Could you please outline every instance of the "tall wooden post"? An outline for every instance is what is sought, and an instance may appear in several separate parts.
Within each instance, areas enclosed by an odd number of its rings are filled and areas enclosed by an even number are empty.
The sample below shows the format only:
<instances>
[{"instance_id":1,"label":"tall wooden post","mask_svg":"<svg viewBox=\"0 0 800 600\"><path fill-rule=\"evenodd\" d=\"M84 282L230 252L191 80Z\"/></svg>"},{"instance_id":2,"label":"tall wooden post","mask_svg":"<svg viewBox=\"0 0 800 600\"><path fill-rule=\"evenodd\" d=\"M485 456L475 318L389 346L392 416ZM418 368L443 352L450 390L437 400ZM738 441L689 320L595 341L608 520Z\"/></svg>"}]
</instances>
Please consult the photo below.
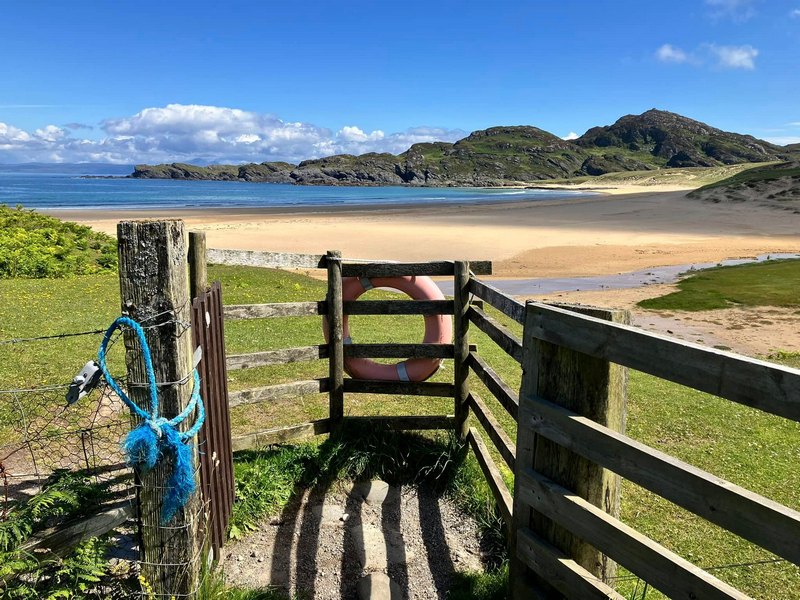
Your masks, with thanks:
<instances>
[{"instance_id":1,"label":"tall wooden post","mask_svg":"<svg viewBox=\"0 0 800 600\"><path fill-rule=\"evenodd\" d=\"M540 436L522 423L518 427L512 538L511 589L514 600L533 597L560 598L545 582L536 577L516 558L516 532L521 528L529 528L537 535L557 547L594 575L607 582L616 574L616 565L606 556L521 502L519 469L531 468L576 493L615 517L619 516L621 480L619 476ZM535 316L529 306L524 329L523 374L520 395L520 414L528 406L534 406L531 397L539 397L565 407L615 431L625 432L627 369L623 367L540 340L534 336ZM617 323L630 323L629 311L601 309L579 306L560 307Z\"/></svg>"},{"instance_id":2,"label":"tall wooden post","mask_svg":"<svg viewBox=\"0 0 800 600\"><path fill-rule=\"evenodd\" d=\"M171 418L179 414L189 401L192 387L192 337L187 325L190 321L187 259L188 245L183 222L179 220L160 221L125 221L118 224L119 273L122 313L143 324L150 349L157 382L186 382L159 386L160 416ZM162 499L172 468L171 459L162 459L152 471L140 477L139 500L139 514L142 536L141 560L143 576L157 598L192 598L197 587L200 563L198 536L200 505L199 493L195 494L166 527L161 524ZM125 336L128 391L132 400L143 407L149 407L149 391L147 385L130 385L147 382L145 366L136 336L129 331ZM186 421L179 426L185 430L192 424ZM194 458L197 465L197 451L194 445Z\"/></svg>"},{"instance_id":3,"label":"tall wooden post","mask_svg":"<svg viewBox=\"0 0 800 600\"><path fill-rule=\"evenodd\" d=\"M206 293L209 288L207 268L206 248L206 236L205 232L193 231L189 231L189 249L188 253L189 275L189 289L191 298L196 298Z\"/></svg>"},{"instance_id":4,"label":"tall wooden post","mask_svg":"<svg viewBox=\"0 0 800 600\"><path fill-rule=\"evenodd\" d=\"M461 442L466 441L468 429L469 403L468 405L469 389L468 377L469 369L467 362L469 351L469 321L468 317L469 301L469 261L455 261L454 266L454 368L455 402L454 409L456 434Z\"/></svg>"},{"instance_id":5,"label":"tall wooden post","mask_svg":"<svg viewBox=\"0 0 800 600\"><path fill-rule=\"evenodd\" d=\"M332 429L337 427L342 423L344 412L344 377L343 326L342 273L341 251L327 251L328 288L327 297L329 337L329 415Z\"/></svg>"}]
</instances>

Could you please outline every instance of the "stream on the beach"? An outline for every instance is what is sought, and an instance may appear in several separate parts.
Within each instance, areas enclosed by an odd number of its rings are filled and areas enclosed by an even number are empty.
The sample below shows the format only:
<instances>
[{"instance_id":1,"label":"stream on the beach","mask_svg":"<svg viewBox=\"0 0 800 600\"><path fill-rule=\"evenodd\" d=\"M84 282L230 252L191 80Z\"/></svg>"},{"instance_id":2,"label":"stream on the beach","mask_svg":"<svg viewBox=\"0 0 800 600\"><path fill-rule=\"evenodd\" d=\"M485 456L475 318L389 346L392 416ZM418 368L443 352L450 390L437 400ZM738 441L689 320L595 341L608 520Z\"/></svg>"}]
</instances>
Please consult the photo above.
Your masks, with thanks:
<instances>
[{"instance_id":1,"label":"stream on the beach","mask_svg":"<svg viewBox=\"0 0 800 600\"><path fill-rule=\"evenodd\" d=\"M731 266L772 260L795 259L800 258L800 253L773 253L751 258L728 259L713 263L699 263L659 267L625 273L582 277L507 279L490 279L491 285L507 295L516 296L527 296L549 294L557 292L586 291L597 291L634 288L657 284L667 284L677 282L682 275L703 269L719 266ZM437 281L439 287L445 295L453 295L453 280Z\"/></svg>"}]
</instances>

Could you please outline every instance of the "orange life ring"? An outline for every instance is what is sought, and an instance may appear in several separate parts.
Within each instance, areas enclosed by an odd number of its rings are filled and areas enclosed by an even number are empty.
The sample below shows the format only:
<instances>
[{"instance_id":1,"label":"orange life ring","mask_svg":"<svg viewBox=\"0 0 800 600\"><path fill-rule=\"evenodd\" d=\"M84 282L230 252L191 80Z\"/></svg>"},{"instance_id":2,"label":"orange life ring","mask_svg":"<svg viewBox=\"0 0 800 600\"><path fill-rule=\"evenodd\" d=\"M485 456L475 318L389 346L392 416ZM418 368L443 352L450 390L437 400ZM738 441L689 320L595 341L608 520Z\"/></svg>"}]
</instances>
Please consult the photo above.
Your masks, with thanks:
<instances>
[{"instance_id":1,"label":"orange life ring","mask_svg":"<svg viewBox=\"0 0 800 600\"><path fill-rule=\"evenodd\" d=\"M394 364L381 364L365 358L345 358L344 365L345 370L352 378L388 381L424 381L433 375L441 365L441 359L433 358L413 358ZM439 288L428 276L405 276L404 277L368 278L347 277L343 279L343 288L342 295L344 301L356 300L370 288L390 288L403 292L415 300L443 300L444 296ZM450 343L452 339L452 318L448 315L424 315L425 333L422 343ZM348 316L344 315L343 334L345 344L352 343L349 330ZM327 321L323 326L325 340L329 341Z\"/></svg>"}]
</instances>

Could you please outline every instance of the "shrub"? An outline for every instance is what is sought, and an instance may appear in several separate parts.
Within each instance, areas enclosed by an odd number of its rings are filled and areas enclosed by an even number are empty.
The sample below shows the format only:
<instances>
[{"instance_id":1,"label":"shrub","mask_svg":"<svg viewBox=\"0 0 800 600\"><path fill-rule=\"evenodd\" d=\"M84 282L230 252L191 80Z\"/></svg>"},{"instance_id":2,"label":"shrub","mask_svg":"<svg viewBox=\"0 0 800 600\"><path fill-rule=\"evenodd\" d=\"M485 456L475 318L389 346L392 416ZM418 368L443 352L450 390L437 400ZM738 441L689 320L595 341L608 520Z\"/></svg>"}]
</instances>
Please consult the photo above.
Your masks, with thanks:
<instances>
[{"instance_id":1,"label":"shrub","mask_svg":"<svg viewBox=\"0 0 800 600\"><path fill-rule=\"evenodd\" d=\"M13 208L0 204L0 279L16 277L29 278L52 278L116 270L116 241L108 235L94 231L90 228L76 223L63 221L19 207Z\"/></svg>"}]
</instances>

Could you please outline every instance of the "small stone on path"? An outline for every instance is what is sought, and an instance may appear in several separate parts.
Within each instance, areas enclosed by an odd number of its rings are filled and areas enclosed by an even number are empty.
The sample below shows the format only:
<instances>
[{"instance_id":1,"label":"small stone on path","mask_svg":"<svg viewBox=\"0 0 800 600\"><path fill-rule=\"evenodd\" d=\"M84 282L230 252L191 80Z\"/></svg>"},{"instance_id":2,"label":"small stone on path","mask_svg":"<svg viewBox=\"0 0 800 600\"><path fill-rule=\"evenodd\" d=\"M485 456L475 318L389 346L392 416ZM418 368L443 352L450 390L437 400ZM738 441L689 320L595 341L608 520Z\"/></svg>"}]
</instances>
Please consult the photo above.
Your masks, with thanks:
<instances>
[{"instance_id":1,"label":"small stone on path","mask_svg":"<svg viewBox=\"0 0 800 600\"><path fill-rule=\"evenodd\" d=\"M362 482L355 484L351 493L355 497L363 499L367 504L374 505L379 505L388 502L398 501L400 497L400 493L398 489L381 480L372 480L374 481Z\"/></svg>"}]
</instances>

